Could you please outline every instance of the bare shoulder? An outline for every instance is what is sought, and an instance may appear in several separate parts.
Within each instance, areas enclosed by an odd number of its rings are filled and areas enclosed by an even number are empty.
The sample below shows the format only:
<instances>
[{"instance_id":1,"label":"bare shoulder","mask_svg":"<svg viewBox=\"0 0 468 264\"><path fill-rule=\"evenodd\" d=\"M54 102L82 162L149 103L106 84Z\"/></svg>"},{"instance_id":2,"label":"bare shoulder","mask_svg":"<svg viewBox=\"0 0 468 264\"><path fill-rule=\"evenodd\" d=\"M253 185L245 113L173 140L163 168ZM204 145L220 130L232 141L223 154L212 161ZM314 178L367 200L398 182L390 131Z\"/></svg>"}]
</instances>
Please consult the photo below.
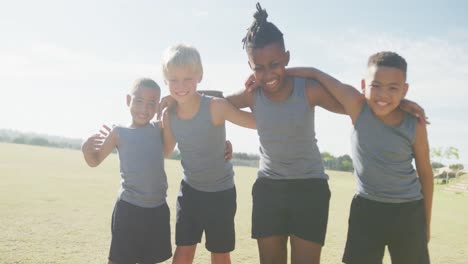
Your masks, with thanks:
<instances>
[{"instance_id":1,"label":"bare shoulder","mask_svg":"<svg viewBox=\"0 0 468 264\"><path fill-rule=\"evenodd\" d=\"M226 100L227 99L214 97L211 100L211 109L214 110L221 110L228 106L229 106L230 103Z\"/></svg>"},{"instance_id":2,"label":"bare shoulder","mask_svg":"<svg viewBox=\"0 0 468 264\"><path fill-rule=\"evenodd\" d=\"M427 125L424 123L420 122L417 120L416 119L415 132L415 137L414 142L415 144L419 142L427 141Z\"/></svg>"}]
</instances>

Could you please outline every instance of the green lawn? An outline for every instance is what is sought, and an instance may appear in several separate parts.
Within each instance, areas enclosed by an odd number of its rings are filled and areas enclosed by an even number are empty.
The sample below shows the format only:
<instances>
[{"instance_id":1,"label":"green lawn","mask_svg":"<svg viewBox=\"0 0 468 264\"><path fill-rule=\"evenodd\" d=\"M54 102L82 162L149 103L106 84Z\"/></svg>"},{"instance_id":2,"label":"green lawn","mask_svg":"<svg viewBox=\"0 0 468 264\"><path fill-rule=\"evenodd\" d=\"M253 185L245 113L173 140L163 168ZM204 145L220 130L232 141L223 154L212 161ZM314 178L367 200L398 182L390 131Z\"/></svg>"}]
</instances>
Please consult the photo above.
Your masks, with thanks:
<instances>
[{"instance_id":1,"label":"green lawn","mask_svg":"<svg viewBox=\"0 0 468 264\"><path fill-rule=\"evenodd\" d=\"M118 160L116 155L112 155L100 167L92 169L86 166L79 151L67 150L0 143L0 263L61 263L107 263L110 234L110 219L119 185ZM436 186L434 198L432 237L430 248L432 263L467 263L468 255L468 197L442 191L442 186ZM354 180L350 173L329 172L332 195L328 230L326 242L322 255L322 263L341 263L341 257L345 241L350 200L353 194ZM236 181L238 197L238 209L236 217L236 228L237 234L236 249L232 254L232 263L258 263L256 244L250 237L251 188L256 176L256 168L236 167ZM181 177L181 169L178 161L166 160L166 169L169 179L168 201L172 213L171 218L173 227L175 218L175 200ZM198 248L195 263L209 263L209 255L202 244ZM387 255L385 263L389 263Z\"/></svg>"}]
</instances>

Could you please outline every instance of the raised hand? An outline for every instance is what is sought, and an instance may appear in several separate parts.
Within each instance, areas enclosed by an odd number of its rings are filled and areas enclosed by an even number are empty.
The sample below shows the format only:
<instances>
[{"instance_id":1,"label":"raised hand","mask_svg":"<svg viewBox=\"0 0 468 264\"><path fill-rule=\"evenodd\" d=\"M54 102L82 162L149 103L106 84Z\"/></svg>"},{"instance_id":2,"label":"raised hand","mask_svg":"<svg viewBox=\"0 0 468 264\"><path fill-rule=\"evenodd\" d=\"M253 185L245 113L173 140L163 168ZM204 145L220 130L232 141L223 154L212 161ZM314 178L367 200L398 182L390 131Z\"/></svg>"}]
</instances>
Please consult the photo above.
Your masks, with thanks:
<instances>
[{"instance_id":1,"label":"raised hand","mask_svg":"<svg viewBox=\"0 0 468 264\"><path fill-rule=\"evenodd\" d=\"M102 136L106 137L110 134L111 130L111 128L109 126L105 125L103 125L101 129L99 131Z\"/></svg>"},{"instance_id":2,"label":"raised hand","mask_svg":"<svg viewBox=\"0 0 468 264\"><path fill-rule=\"evenodd\" d=\"M86 139L82 146L82 150L84 154L94 154L98 152L99 152L106 137L98 133L95 134Z\"/></svg>"}]
</instances>

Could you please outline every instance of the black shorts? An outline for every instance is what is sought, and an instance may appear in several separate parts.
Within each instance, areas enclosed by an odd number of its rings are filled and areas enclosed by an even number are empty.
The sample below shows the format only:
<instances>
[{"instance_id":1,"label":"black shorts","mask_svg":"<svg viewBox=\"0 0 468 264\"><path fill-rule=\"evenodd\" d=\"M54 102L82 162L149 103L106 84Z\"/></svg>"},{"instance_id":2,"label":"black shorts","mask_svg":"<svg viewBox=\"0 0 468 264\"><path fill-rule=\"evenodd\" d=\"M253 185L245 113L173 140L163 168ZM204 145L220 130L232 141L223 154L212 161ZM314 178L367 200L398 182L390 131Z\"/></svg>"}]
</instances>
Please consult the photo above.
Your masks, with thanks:
<instances>
[{"instance_id":1,"label":"black shorts","mask_svg":"<svg viewBox=\"0 0 468 264\"><path fill-rule=\"evenodd\" d=\"M234 219L237 207L236 202L236 191L235 187L224 191L214 192L205 192L197 190L188 185L185 181L182 180L179 194L177 200L176 242L176 246L185 246L194 245L201 242L203 231L205 232L206 246L207 250L213 253L225 253L233 251L235 247L235 230Z\"/></svg>"},{"instance_id":2,"label":"black shorts","mask_svg":"<svg viewBox=\"0 0 468 264\"><path fill-rule=\"evenodd\" d=\"M426 220L423 200L401 203L385 203L373 201L356 195L353 199L350 210L348 234L343 260L344 263L350 263L369 264L382 263L385 246L387 246L393 263L402 264L423 264L430 263L427 244L426 229Z\"/></svg>"},{"instance_id":3,"label":"black shorts","mask_svg":"<svg viewBox=\"0 0 468 264\"><path fill-rule=\"evenodd\" d=\"M330 192L327 180L321 179L274 180L263 178L258 178L253 187L252 193L253 199L252 222L252 237L256 239L271 236L288 236L293 235L303 239L309 241L324 245L325 238L328 219L329 208Z\"/></svg>"},{"instance_id":4,"label":"black shorts","mask_svg":"<svg viewBox=\"0 0 468 264\"><path fill-rule=\"evenodd\" d=\"M170 229L170 214L169 209L166 203L155 208L145 208L134 205L122 200L117 200L112 217L112 236L109 259L117 264L154 263L158 263L169 259L172 255L172 251Z\"/></svg>"}]
</instances>

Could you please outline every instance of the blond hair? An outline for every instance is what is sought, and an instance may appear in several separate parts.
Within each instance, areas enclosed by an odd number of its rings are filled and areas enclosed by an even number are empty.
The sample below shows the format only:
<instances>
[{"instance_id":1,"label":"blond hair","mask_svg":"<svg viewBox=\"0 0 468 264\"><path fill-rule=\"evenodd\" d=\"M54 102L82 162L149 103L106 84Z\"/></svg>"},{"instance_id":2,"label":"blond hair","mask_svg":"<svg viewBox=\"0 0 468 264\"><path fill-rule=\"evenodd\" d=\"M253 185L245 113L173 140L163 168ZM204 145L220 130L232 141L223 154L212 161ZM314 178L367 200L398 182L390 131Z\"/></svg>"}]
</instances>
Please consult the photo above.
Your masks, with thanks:
<instances>
[{"instance_id":1,"label":"blond hair","mask_svg":"<svg viewBox=\"0 0 468 264\"><path fill-rule=\"evenodd\" d=\"M203 76L203 69L200 55L196 48L192 46L185 44L177 44L167 48L163 54L162 63L162 72L165 79L168 79L168 74L171 68L176 67L188 68L201 77Z\"/></svg>"}]
</instances>

